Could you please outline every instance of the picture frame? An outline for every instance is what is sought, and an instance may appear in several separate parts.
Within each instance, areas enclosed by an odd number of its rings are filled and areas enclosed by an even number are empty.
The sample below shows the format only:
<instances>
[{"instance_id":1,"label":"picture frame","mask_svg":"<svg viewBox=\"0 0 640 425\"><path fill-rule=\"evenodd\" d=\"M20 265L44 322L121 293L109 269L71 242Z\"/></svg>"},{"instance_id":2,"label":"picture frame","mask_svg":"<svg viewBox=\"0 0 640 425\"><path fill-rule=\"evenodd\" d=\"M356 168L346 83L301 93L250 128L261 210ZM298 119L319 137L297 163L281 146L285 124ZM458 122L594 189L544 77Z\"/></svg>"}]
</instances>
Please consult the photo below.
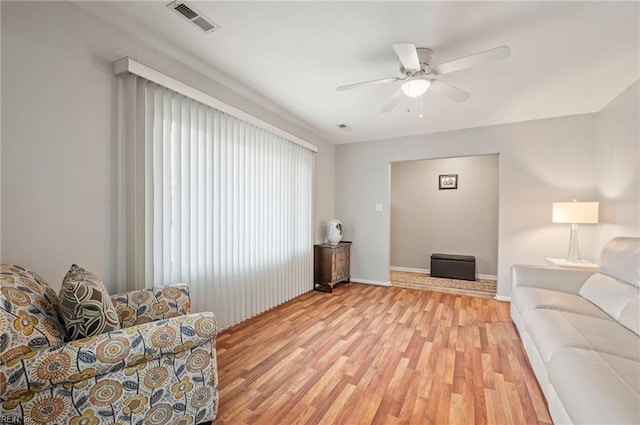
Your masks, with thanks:
<instances>
[{"instance_id":1,"label":"picture frame","mask_svg":"<svg viewBox=\"0 0 640 425\"><path fill-rule=\"evenodd\" d=\"M458 188L458 174L446 174L444 175L439 175L439 190L443 190L456 189Z\"/></svg>"}]
</instances>

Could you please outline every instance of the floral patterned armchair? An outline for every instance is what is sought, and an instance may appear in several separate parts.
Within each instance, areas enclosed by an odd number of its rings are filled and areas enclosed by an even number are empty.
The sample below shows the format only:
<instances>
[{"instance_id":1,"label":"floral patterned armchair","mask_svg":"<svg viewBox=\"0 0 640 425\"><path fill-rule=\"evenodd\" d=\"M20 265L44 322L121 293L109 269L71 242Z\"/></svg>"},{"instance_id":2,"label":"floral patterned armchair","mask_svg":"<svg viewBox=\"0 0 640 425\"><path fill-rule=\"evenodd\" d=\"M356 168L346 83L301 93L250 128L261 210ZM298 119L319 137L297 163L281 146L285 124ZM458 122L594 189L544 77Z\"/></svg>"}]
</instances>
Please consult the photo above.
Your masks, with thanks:
<instances>
[{"instance_id":1,"label":"floral patterned armchair","mask_svg":"<svg viewBox=\"0 0 640 425\"><path fill-rule=\"evenodd\" d=\"M1 265L0 270L0 423L93 425L103 424L172 424L189 425L213 420L217 414L218 382L215 346L218 325L212 312L189 314L189 297L187 284L177 284L130 292L113 296L122 328L92 337L68 341L66 331L57 314L57 295L37 274L13 265Z\"/></svg>"}]
</instances>

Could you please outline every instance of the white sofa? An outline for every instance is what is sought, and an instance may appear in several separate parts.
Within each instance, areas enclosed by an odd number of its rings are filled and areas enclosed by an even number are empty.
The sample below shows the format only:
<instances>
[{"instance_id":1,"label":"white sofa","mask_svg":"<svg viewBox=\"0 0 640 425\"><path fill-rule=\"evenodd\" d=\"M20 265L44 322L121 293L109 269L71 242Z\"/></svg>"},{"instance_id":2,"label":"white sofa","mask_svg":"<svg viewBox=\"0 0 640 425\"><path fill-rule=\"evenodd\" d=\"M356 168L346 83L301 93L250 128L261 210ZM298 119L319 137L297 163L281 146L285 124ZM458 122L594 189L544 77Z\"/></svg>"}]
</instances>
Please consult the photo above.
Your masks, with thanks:
<instances>
[{"instance_id":1,"label":"white sofa","mask_svg":"<svg viewBox=\"0 0 640 425\"><path fill-rule=\"evenodd\" d=\"M512 266L511 316L519 332L527 355L549 405L549 410L555 424L567 423L578 424L640 424L640 238L615 238L608 242L601 253L599 272L580 269L516 265Z\"/></svg>"}]
</instances>

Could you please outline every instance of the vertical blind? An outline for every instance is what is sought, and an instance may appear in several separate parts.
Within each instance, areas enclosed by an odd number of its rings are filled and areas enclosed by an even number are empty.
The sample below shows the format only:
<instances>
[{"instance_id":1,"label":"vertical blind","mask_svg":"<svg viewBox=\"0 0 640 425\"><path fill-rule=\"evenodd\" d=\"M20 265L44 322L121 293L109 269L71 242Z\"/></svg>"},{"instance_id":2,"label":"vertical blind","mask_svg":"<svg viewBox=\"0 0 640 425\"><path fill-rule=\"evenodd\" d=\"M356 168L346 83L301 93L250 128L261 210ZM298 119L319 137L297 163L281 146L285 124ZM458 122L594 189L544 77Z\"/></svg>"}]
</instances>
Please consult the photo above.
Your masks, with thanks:
<instances>
[{"instance_id":1,"label":"vertical blind","mask_svg":"<svg viewBox=\"0 0 640 425\"><path fill-rule=\"evenodd\" d=\"M232 116L146 80L142 80L144 101L145 187L145 278L147 285L159 285L174 282L189 282L193 311L213 311L224 328L256 315L309 290L312 285L312 229L313 151Z\"/></svg>"}]
</instances>

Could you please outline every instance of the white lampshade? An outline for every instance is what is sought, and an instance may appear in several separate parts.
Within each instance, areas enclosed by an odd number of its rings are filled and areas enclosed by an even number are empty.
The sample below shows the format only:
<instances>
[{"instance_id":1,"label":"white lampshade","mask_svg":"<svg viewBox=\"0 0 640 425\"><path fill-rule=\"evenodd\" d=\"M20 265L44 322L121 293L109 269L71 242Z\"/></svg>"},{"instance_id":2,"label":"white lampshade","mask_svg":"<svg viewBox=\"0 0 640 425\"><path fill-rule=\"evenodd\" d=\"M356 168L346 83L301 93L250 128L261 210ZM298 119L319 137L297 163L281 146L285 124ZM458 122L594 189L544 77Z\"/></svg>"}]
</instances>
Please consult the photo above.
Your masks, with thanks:
<instances>
[{"instance_id":1,"label":"white lampshade","mask_svg":"<svg viewBox=\"0 0 640 425\"><path fill-rule=\"evenodd\" d=\"M409 97L418 97L422 95L427 91L430 86L430 81L426 79L420 78L416 78L407 81L402 84L401 88L404 93Z\"/></svg>"},{"instance_id":2,"label":"white lampshade","mask_svg":"<svg viewBox=\"0 0 640 425\"><path fill-rule=\"evenodd\" d=\"M577 202L553 202L552 223L589 224L598 223L598 216L599 202Z\"/></svg>"}]
</instances>

